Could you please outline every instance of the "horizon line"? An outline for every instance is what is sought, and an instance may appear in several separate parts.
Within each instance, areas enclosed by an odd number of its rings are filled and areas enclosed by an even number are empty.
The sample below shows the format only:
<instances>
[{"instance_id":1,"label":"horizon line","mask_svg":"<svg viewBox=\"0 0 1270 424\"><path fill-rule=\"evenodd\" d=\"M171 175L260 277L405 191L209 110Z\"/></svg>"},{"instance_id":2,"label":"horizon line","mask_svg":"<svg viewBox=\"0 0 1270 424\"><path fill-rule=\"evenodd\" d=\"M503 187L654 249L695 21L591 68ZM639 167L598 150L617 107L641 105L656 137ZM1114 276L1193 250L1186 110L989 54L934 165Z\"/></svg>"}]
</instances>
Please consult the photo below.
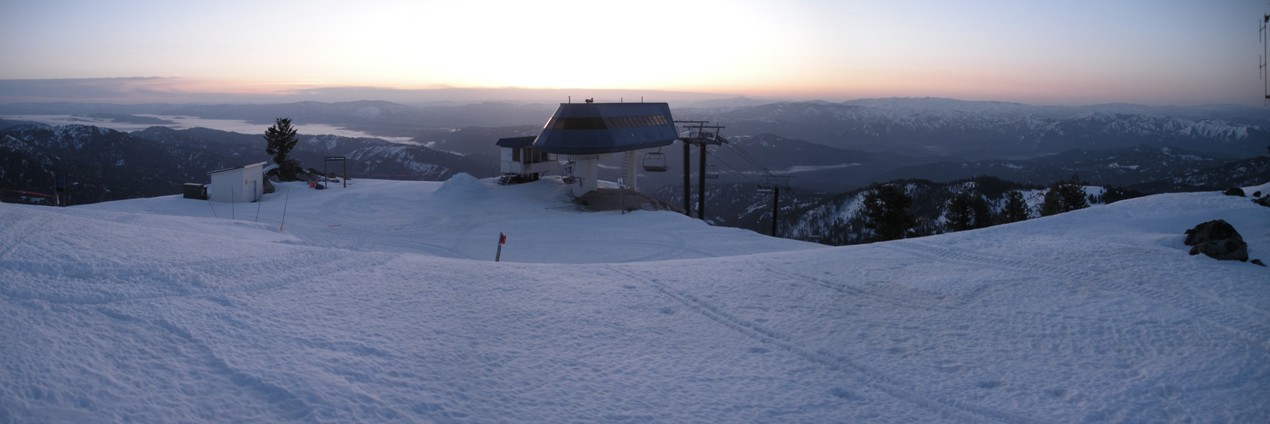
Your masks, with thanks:
<instances>
[{"instance_id":1,"label":"horizon line","mask_svg":"<svg viewBox=\"0 0 1270 424\"><path fill-rule=\"evenodd\" d=\"M149 76L126 77L62 78L0 78L0 103L9 105L29 103L42 104L70 103L126 105L171 104L279 104L309 101L332 103L363 101L383 101L397 103L447 103L466 102L472 104L487 102L526 103L554 103L532 93L582 92L587 94L565 97L595 97L593 93L615 95L624 102L623 93L643 93L671 98L655 100L695 103L730 100L781 103L825 102L838 103L873 100L906 99L950 100L964 102L1017 104L1038 107L1074 107L1113 106L1164 107L1265 106L1264 99L1249 98L1247 103L1232 101L1188 102L1144 101L1140 99L1020 99L1009 96L955 96L933 93L928 95L869 93L855 95L828 90L824 93L761 93L726 90L699 90L671 88L532 87L516 86L459 86L440 84L412 87L364 84L324 84L269 82L234 82L223 80L199 80L177 77ZM522 92L526 95L493 97L471 95L490 91L505 93ZM419 95L443 93L457 94L471 93L452 97L412 98Z\"/></svg>"}]
</instances>

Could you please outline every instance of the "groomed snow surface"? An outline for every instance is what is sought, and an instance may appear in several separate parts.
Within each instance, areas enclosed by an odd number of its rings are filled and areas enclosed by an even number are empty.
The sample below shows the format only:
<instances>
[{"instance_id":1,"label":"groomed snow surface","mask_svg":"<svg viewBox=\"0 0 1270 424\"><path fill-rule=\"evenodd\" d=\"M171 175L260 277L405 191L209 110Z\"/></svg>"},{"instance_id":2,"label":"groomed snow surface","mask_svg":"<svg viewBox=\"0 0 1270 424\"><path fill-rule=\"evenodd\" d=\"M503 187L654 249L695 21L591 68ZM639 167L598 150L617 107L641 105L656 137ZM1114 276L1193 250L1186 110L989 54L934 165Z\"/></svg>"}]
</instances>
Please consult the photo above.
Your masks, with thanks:
<instances>
[{"instance_id":1,"label":"groomed snow surface","mask_svg":"<svg viewBox=\"0 0 1270 424\"><path fill-rule=\"evenodd\" d=\"M1270 261L1270 208L1215 193L1157 195L989 229L900 241L832 248L713 227L671 212L582 212L571 206L559 181L500 187L462 175L444 183L361 180L319 191L288 183L259 203L236 205L163 197L64 208L0 205L0 422L1239 422L1270 422L1270 269L1187 254L1183 231L1208 219L1226 219L1244 235L1252 257ZM508 235L501 262L493 262L500 231Z\"/></svg>"}]
</instances>

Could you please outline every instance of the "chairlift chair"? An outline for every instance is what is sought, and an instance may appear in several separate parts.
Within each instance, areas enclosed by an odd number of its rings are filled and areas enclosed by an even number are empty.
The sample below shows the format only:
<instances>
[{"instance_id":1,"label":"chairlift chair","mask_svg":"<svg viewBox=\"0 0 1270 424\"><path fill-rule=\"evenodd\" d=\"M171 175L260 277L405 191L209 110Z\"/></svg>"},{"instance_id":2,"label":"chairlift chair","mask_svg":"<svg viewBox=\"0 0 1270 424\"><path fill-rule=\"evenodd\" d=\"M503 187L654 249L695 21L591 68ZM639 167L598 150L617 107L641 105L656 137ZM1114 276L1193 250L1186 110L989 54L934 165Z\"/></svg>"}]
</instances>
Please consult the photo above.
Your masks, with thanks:
<instances>
[{"instance_id":1,"label":"chairlift chair","mask_svg":"<svg viewBox=\"0 0 1270 424\"><path fill-rule=\"evenodd\" d=\"M643 165L643 169L648 172L666 172L668 169L666 158L664 153L659 150L656 152L651 152L645 153L642 163Z\"/></svg>"}]
</instances>

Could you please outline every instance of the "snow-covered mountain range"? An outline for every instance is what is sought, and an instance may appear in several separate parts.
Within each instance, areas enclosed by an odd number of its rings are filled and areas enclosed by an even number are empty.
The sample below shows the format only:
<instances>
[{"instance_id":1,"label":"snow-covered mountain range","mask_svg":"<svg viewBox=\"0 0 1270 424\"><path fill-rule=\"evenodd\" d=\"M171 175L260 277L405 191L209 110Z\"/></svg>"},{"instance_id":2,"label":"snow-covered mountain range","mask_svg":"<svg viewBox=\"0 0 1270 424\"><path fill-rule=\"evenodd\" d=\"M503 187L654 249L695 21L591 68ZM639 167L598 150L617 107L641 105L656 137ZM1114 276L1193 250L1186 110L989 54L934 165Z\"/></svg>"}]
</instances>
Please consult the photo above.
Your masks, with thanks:
<instances>
[{"instance_id":1,"label":"snow-covered mountain range","mask_svg":"<svg viewBox=\"0 0 1270 424\"><path fill-rule=\"evenodd\" d=\"M1216 168L1225 169L1234 163L1247 163L1270 172L1266 167L1270 157L1265 155L1243 159L1231 159L1166 147L1139 146L1125 148L1094 150L1082 149L1025 160L991 160L964 162L941 162L901 167L873 176L878 181L912 178L926 179L943 182L980 176L990 176L1021 183L1042 185L1068 178L1075 174L1099 184L1134 187L1143 187L1148 192L1215 190L1249 183L1234 175L1191 184L1160 185L1156 182L1204 172ZM1255 180L1256 172L1246 173Z\"/></svg>"},{"instance_id":2,"label":"snow-covered mountain range","mask_svg":"<svg viewBox=\"0 0 1270 424\"><path fill-rule=\"evenodd\" d=\"M1154 149L1127 149L1121 152L1098 152L1093 160L1059 160L1005 161L999 166L991 161L969 173L963 167L951 167L950 176L979 175L945 181L896 177L883 180L903 185L914 203L908 210L918 223L912 234L925 235L953 231L943 224L951 201L961 193L981 199L988 204L993 215L1001 214L1007 192L1018 192L1028 201L1030 217L1040 216L1041 200L1051 185L1077 177L1088 176L1097 181L1109 181L1117 184L1090 185L1088 200L1091 204L1102 204L1153 193L1211 191L1253 185L1270 178L1270 157L1260 157L1211 165L1217 162L1174 152L1159 152ZM870 242L870 230L866 229L859 207L870 186L850 190L824 192L786 186L777 200L770 187L760 182L716 182L707 186L706 220L711 224L748 229L765 234L772 234L773 201L778 201L776 236L836 245ZM683 205L683 191L680 185L666 185L655 192L655 196L673 205ZM1182 158L1174 169L1189 169L1180 174L1160 173L1160 161L1138 166L1130 165L1139 160L1168 160ZM693 192L693 206L701 194ZM1015 178L1003 179L992 175L1004 175ZM937 170L943 163L930 168Z\"/></svg>"},{"instance_id":3,"label":"snow-covered mountain range","mask_svg":"<svg viewBox=\"0 0 1270 424\"><path fill-rule=\"evenodd\" d=\"M3 199L26 203L45 200L35 195L51 193L56 175L66 176L71 203L86 203L179 193L181 183L206 183L210 171L270 160L261 136L197 128L182 130L159 127L128 133L92 126L74 125L11 124L0 126L0 187L4 190ZM442 180L461 172L490 174L496 171L497 164L418 146L392 143L377 139L343 137L327 135L302 136L291 156L308 168L322 169L324 156L347 156L348 173L362 177L413 180Z\"/></svg>"}]
</instances>

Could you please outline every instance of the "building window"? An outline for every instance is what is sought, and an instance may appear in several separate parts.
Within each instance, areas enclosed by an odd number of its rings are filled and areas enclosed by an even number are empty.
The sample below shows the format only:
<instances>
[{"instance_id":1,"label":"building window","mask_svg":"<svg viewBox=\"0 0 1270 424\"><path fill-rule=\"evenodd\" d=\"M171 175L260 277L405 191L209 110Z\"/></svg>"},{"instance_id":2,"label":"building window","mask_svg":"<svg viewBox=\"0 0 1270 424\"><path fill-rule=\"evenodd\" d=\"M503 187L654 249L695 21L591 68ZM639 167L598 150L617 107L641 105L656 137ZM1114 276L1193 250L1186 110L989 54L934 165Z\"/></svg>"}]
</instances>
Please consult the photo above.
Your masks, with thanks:
<instances>
[{"instance_id":1,"label":"building window","mask_svg":"<svg viewBox=\"0 0 1270 424\"><path fill-rule=\"evenodd\" d=\"M558 118L555 123L552 129L577 130L602 129L607 129L603 118L597 117L571 117L569 118Z\"/></svg>"},{"instance_id":2,"label":"building window","mask_svg":"<svg viewBox=\"0 0 1270 424\"><path fill-rule=\"evenodd\" d=\"M672 123L663 115L657 114L653 115L617 116L604 118L598 117L579 117L559 118L555 120L552 129L575 130L586 130L616 128L650 127L655 126L669 125Z\"/></svg>"}]
</instances>

